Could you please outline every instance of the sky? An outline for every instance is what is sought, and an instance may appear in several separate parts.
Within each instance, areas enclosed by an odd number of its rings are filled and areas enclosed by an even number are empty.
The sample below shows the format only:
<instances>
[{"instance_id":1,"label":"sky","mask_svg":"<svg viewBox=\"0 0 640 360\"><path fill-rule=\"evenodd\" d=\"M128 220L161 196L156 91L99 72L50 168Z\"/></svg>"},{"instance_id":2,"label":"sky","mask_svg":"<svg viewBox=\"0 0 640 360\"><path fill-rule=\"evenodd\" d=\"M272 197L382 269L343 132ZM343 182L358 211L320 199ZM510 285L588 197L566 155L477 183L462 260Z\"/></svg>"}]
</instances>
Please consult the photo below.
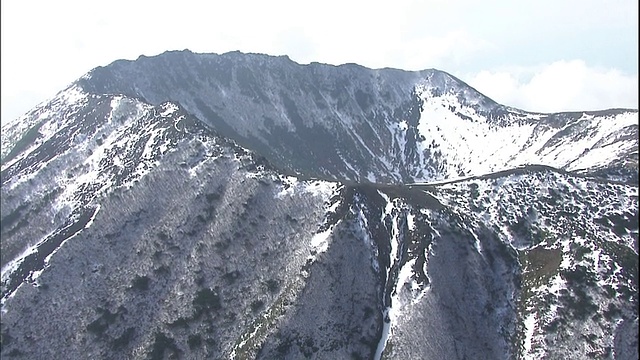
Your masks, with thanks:
<instances>
[{"instance_id":1,"label":"sky","mask_svg":"<svg viewBox=\"0 0 640 360\"><path fill-rule=\"evenodd\" d=\"M118 59L137 59L140 55L153 56L165 51L187 49L201 53L222 53L236 50L274 55L287 55L298 63L318 62L331 64L356 63L372 68L390 67L411 70L434 68L448 72L500 103L529 111L548 112L590 110L613 108L638 108L638 0L548 0L526 1L500 0L423 0L367 1L327 0L317 3L295 0L248 1L189 0L171 1L114 0L107 2L60 0L3 0L0 4L1 121L14 119L46 100L95 67L104 66Z\"/></svg>"}]
</instances>

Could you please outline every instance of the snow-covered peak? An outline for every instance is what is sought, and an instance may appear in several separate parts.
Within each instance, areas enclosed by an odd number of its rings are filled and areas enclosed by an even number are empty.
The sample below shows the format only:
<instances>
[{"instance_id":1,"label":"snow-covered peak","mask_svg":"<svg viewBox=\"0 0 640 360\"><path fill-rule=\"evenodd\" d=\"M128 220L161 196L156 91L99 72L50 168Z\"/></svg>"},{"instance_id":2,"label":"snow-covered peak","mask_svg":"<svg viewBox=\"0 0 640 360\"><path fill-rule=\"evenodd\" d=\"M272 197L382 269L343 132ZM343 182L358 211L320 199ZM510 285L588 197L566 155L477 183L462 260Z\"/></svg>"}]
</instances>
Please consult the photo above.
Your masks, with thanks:
<instances>
[{"instance_id":1,"label":"snow-covered peak","mask_svg":"<svg viewBox=\"0 0 640 360\"><path fill-rule=\"evenodd\" d=\"M638 112L634 111L595 114L585 113L567 118L560 124L556 121L562 114L525 114L502 111L496 116L485 108L474 107L461 102L458 93L450 92L435 95L428 87L418 86L417 91L422 101L422 109L417 129L422 140L417 143L421 153L440 158L439 166L443 169L432 180L441 180L461 176L480 175L531 164L541 164L567 170L601 169L608 166L617 160L626 158L637 152Z\"/></svg>"},{"instance_id":2,"label":"snow-covered peak","mask_svg":"<svg viewBox=\"0 0 640 360\"><path fill-rule=\"evenodd\" d=\"M554 114L531 113L498 104L448 73L434 69L414 72L392 69L371 69L353 64L335 66L316 63L301 66L288 58L237 52L222 54L199 54L184 51L166 53L133 61L117 61L108 66L94 69L89 76L79 80L78 85L89 93L127 94L153 104L174 101L225 136L237 140L244 146L262 154L277 166L288 171L326 179L395 183L430 181L484 174L526 164L542 164L570 170L616 168L614 173L627 174L634 171L620 169L629 164L630 150L637 145L637 128L627 126L637 117L637 112L566 113ZM589 136L578 138L581 127L588 129ZM614 127L602 119L612 117L616 118Z\"/></svg>"},{"instance_id":3,"label":"snow-covered peak","mask_svg":"<svg viewBox=\"0 0 640 360\"><path fill-rule=\"evenodd\" d=\"M459 79L445 72L436 70L431 70L424 80L419 82L416 86L416 90L425 96L455 98L459 104L474 109L475 111L485 113L496 109L501 106Z\"/></svg>"}]
</instances>

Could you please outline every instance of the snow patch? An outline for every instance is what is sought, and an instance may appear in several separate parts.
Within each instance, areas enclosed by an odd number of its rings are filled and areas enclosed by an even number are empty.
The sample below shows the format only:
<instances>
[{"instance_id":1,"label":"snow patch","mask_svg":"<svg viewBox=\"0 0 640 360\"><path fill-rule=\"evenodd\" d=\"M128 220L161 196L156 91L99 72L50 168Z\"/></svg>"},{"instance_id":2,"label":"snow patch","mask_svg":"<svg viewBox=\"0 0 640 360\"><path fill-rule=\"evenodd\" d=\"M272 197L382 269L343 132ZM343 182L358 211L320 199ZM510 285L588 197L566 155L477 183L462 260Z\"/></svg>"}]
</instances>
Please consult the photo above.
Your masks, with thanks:
<instances>
[{"instance_id":1,"label":"snow patch","mask_svg":"<svg viewBox=\"0 0 640 360\"><path fill-rule=\"evenodd\" d=\"M533 359L531 352L532 348L532 343L535 330L537 326L536 315L532 312L525 318L524 323L525 328L524 351L523 355L525 359Z\"/></svg>"},{"instance_id":2,"label":"snow patch","mask_svg":"<svg viewBox=\"0 0 640 360\"><path fill-rule=\"evenodd\" d=\"M164 109L160 114L163 117L167 117L174 113L174 112L178 111L178 107L175 104L171 103L167 103L163 105Z\"/></svg>"},{"instance_id":3,"label":"snow patch","mask_svg":"<svg viewBox=\"0 0 640 360\"><path fill-rule=\"evenodd\" d=\"M415 226L415 215L411 214L413 213L408 212L407 215L407 225L409 230L411 231L415 231L416 227Z\"/></svg>"},{"instance_id":4,"label":"snow patch","mask_svg":"<svg viewBox=\"0 0 640 360\"><path fill-rule=\"evenodd\" d=\"M316 253L314 259L320 254L325 252L328 248L329 242L329 238L332 232L333 226L325 231L315 234L312 238L310 243L312 248Z\"/></svg>"}]
</instances>

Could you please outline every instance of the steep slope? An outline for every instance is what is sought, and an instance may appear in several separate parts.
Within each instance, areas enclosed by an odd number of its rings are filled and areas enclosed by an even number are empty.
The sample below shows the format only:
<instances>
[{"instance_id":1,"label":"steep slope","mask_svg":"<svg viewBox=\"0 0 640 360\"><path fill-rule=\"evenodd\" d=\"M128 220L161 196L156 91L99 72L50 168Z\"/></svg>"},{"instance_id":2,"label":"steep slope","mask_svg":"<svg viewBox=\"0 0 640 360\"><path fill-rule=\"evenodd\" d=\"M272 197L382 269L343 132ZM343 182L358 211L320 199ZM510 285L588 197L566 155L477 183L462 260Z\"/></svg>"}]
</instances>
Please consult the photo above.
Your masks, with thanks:
<instances>
[{"instance_id":1,"label":"steep slope","mask_svg":"<svg viewBox=\"0 0 640 360\"><path fill-rule=\"evenodd\" d=\"M498 105L449 75L433 70L417 73L394 70L371 70L357 66L298 65L285 58L235 54L208 56L179 52L98 69L2 130L0 246L2 251L0 351L1 357L138 359L189 358L357 358L366 359L445 358L450 359L637 358L638 288L638 187L624 171L637 153L637 128L628 123L638 112L618 111L583 114L532 114ZM266 159L218 134L218 129L266 152L286 170L279 170ZM492 140L484 152L460 151L475 131ZM592 150L575 152L568 142L580 139ZM459 176L464 178L430 185L422 181ZM286 96L292 101L276 116L276 104ZM512 136L515 145L492 148L493 144ZM551 166L519 166L544 158ZM411 184L371 184L366 179L391 183L410 180ZM309 100L315 86L322 101ZM112 90L102 92L89 87L99 85ZM263 78L238 82L239 76ZM276 123L270 130L264 113ZM316 175L341 181L316 180ZM293 105L301 116L291 117ZM206 108L220 115L208 117ZM369 97L369 107L358 104Z\"/></svg>"},{"instance_id":2,"label":"steep slope","mask_svg":"<svg viewBox=\"0 0 640 360\"><path fill-rule=\"evenodd\" d=\"M175 105L168 102L158 107L121 95L94 96L72 88L59 97L76 100L38 120L35 140L3 165L2 204L3 213L2 330L2 356L119 358L208 357L260 358L314 356L371 358L384 347L385 317L389 315L397 274L398 227L378 223L389 211L389 197L372 187L347 186L319 181L302 181L279 174L258 158L212 132ZM438 202L423 194L424 206L439 208ZM470 353L477 353L472 340L467 341ZM427 229L415 238L431 236ZM426 274L420 276L426 291ZM481 326L480 333L493 330Z\"/></svg>"},{"instance_id":3,"label":"steep slope","mask_svg":"<svg viewBox=\"0 0 640 360\"><path fill-rule=\"evenodd\" d=\"M117 61L105 67L95 68L77 84L90 93L120 93L142 98L153 104L174 100L225 135L264 155L281 168L328 179L396 183L420 182L483 174L528 164L542 164L569 170L599 171L600 175L637 181L638 110L610 110L601 112L544 114L525 112L498 104L449 74L436 70L413 72L391 69L370 69L354 64L333 66L315 63L300 65L287 58L235 52L223 54L195 54L186 50L181 52L169 52L153 57L142 57L135 61Z\"/></svg>"},{"instance_id":4,"label":"steep slope","mask_svg":"<svg viewBox=\"0 0 640 360\"><path fill-rule=\"evenodd\" d=\"M489 266L500 252L495 250L495 240L516 250L518 258L517 296L512 299L516 315L516 331L508 332L517 346L514 352L518 358L609 358L622 358L636 351L638 334L627 329L638 322L638 187L577 177L538 167L533 167L426 189L451 210L451 216L445 220L445 224L459 223L467 238L474 241L475 253ZM398 338L405 348L393 354L407 354L406 346L415 347L405 334L412 334L425 314L425 306L413 305L411 314L400 321ZM489 316L504 313L492 298L481 311ZM617 342L620 336L630 342L625 347ZM455 268L447 271L446 281L451 281ZM468 296L481 296L482 292L474 289ZM411 299L411 292L406 291L404 296Z\"/></svg>"},{"instance_id":5,"label":"steep slope","mask_svg":"<svg viewBox=\"0 0 640 360\"><path fill-rule=\"evenodd\" d=\"M84 207L95 205L95 199L118 188L128 188L156 165L158 157L175 147L179 141L202 135L205 129L200 122L189 117L175 105L168 103L152 106L139 100L120 96L86 94L73 87L62 93L50 103L34 112L29 122L34 124L14 146L2 165L2 248L3 256L2 267L6 264L4 259L15 257L17 249L25 244L14 246L13 239L36 238L48 233L59 226L73 213Z\"/></svg>"},{"instance_id":6,"label":"steep slope","mask_svg":"<svg viewBox=\"0 0 640 360\"><path fill-rule=\"evenodd\" d=\"M2 186L2 313L2 355L7 357L20 355L35 358L91 357L96 358L162 358L164 353L200 357L253 353L284 311L291 307L303 287L310 267L331 239L324 222L338 184L315 181L302 182L275 173L264 161L209 130L173 103L155 107L125 96L94 96L72 89L59 96L65 99L75 95L75 103L37 120L36 139L3 165ZM357 296L352 287L350 311L363 304L375 309L378 297L374 269L357 263L346 263L364 290ZM367 357L376 343L382 315L374 310L358 333L374 345L350 343L348 349ZM352 315L344 311L326 319L331 326L347 326ZM354 248L368 266L370 250L359 242ZM341 283L354 280L340 275L331 284L339 289ZM339 358L348 348L344 346L333 350ZM35 348L28 344L34 339L40 344ZM339 335L326 334L328 341ZM47 318L47 325L36 319Z\"/></svg>"},{"instance_id":7,"label":"steep slope","mask_svg":"<svg viewBox=\"0 0 640 360\"><path fill-rule=\"evenodd\" d=\"M627 179L637 182L638 136L638 111L616 109L596 112L545 114L530 113L508 108L491 111L483 107L469 106L466 94L455 91L443 92L428 79L417 87L418 94L422 100L422 114L416 128L423 141L417 145L427 153L437 153L442 160L443 174L438 174L439 179L485 174L514 168L522 165L541 164L579 173L608 174L611 179Z\"/></svg>"}]
</instances>

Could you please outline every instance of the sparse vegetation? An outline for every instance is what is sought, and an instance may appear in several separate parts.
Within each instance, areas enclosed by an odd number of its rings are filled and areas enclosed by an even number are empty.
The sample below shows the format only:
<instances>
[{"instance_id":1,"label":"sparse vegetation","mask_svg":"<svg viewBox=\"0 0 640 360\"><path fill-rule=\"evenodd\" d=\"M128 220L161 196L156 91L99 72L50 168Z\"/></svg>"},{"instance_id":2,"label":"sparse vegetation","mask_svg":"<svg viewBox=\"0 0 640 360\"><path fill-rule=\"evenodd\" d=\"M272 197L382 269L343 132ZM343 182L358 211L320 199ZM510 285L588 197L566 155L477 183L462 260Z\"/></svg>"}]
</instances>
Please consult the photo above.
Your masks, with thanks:
<instances>
[{"instance_id":1,"label":"sparse vegetation","mask_svg":"<svg viewBox=\"0 0 640 360\"><path fill-rule=\"evenodd\" d=\"M223 275L222 278L228 286L229 285L233 285L236 281L236 280L240 278L241 274L240 271L236 270L233 271L229 272L228 272Z\"/></svg>"},{"instance_id":2,"label":"sparse vegetation","mask_svg":"<svg viewBox=\"0 0 640 360\"><path fill-rule=\"evenodd\" d=\"M87 325L87 330L99 336L103 335L106 329L115 322L117 318L127 313L127 309L122 306L120 306L116 312L112 313L107 309L99 307L95 311L101 315L95 320Z\"/></svg>"},{"instance_id":3,"label":"sparse vegetation","mask_svg":"<svg viewBox=\"0 0 640 360\"><path fill-rule=\"evenodd\" d=\"M134 289L144 291L148 290L150 281L149 277L145 276L137 276L133 279L131 287Z\"/></svg>"},{"instance_id":4,"label":"sparse vegetation","mask_svg":"<svg viewBox=\"0 0 640 360\"><path fill-rule=\"evenodd\" d=\"M176 358L180 356L181 352L176 343L175 340L169 337L163 333L156 333L154 342L152 346L151 350L148 355L148 360L159 360Z\"/></svg>"},{"instance_id":5,"label":"sparse vegetation","mask_svg":"<svg viewBox=\"0 0 640 360\"><path fill-rule=\"evenodd\" d=\"M264 306L264 301L260 300L253 300L250 306L252 312L256 312L263 308Z\"/></svg>"},{"instance_id":6,"label":"sparse vegetation","mask_svg":"<svg viewBox=\"0 0 640 360\"><path fill-rule=\"evenodd\" d=\"M218 311L222 308L222 304L221 299L217 292L212 289L206 288L200 290L197 292L192 304L194 308L195 312L195 316L197 317L204 313L209 313Z\"/></svg>"},{"instance_id":7,"label":"sparse vegetation","mask_svg":"<svg viewBox=\"0 0 640 360\"><path fill-rule=\"evenodd\" d=\"M535 313L542 307L539 303L541 300L535 297L533 290L549 282L549 280L559 272L559 267L562 261L562 253L561 249L547 249L539 246L519 253L519 258L522 265L522 278L520 292L517 305L517 313L520 317L518 326L520 330L516 334L514 341L520 345L523 340L523 330L524 314L528 314L531 308ZM549 330L557 328L558 324L554 324ZM515 349L522 349L516 344Z\"/></svg>"},{"instance_id":8,"label":"sparse vegetation","mask_svg":"<svg viewBox=\"0 0 640 360\"><path fill-rule=\"evenodd\" d=\"M128 327L122 334L122 335L112 341L112 345L114 349L118 350L123 348L127 346L129 344L133 337L135 333L135 328L133 327Z\"/></svg>"},{"instance_id":9,"label":"sparse vegetation","mask_svg":"<svg viewBox=\"0 0 640 360\"><path fill-rule=\"evenodd\" d=\"M198 334L192 334L194 335L189 335L187 342L188 345L191 350L195 349L201 346L202 344L202 337Z\"/></svg>"},{"instance_id":10,"label":"sparse vegetation","mask_svg":"<svg viewBox=\"0 0 640 360\"><path fill-rule=\"evenodd\" d=\"M280 287L279 281L274 279L270 279L265 282L265 284L266 288L269 292L274 293L278 291Z\"/></svg>"}]
</instances>

